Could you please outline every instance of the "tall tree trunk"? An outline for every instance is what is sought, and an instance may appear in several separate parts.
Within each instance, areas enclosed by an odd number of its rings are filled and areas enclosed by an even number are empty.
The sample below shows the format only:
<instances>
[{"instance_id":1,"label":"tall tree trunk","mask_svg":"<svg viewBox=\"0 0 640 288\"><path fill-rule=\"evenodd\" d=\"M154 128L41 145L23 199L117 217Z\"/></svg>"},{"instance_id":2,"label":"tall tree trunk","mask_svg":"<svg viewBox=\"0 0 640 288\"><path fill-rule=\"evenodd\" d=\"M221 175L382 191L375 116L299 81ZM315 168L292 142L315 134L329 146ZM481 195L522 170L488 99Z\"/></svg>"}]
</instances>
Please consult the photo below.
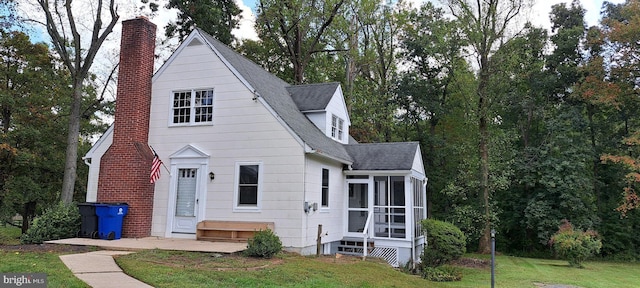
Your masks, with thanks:
<instances>
[{"instance_id":1,"label":"tall tree trunk","mask_svg":"<svg viewBox=\"0 0 640 288\"><path fill-rule=\"evenodd\" d=\"M77 23L73 13L72 5L73 1L65 1L62 7L57 6L62 3L54 2L52 8L49 0L37 0L46 18L45 25L53 46L65 67L69 70L70 74L73 78L73 91L69 122L69 127L65 160L65 168L61 196L61 201L67 204L72 202L77 175L78 145L80 132L80 120L84 81L89 75L89 71L100 48L119 20L115 0L108 0L108 4L103 7L103 0L94 1L95 10L85 12L92 14L93 23ZM78 28L80 25L92 28L90 44L83 47ZM103 8L108 8L110 19L103 27ZM69 31L64 28L67 22Z\"/></svg>"},{"instance_id":2,"label":"tall tree trunk","mask_svg":"<svg viewBox=\"0 0 640 288\"><path fill-rule=\"evenodd\" d=\"M480 62L480 67L477 92L478 100L478 118L479 138L480 178L481 202L484 209L484 225L478 247L478 253L487 254L491 252L490 237L490 231L492 227L491 216L491 212L489 204L490 197L489 178L489 148L488 113L488 91L490 74L489 69L490 62L489 58L490 46L484 41L479 50Z\"/></svg>"},{"instance_id":3,"label":"tall tree trunk","mask_svg":"<svg viewBox=\"0 0 640 288\"><path fill-rule=\"evenodd\" d=\"M82 94L82 83L74 83L75 89L74 89L68 128L67 146L65 160L65 167L62 187L61 200L63 203L68 204L72 202L75 188L77 165L80 121L80 117ZM81 82L81 80L74 80L77 82Z\"/></svg>"},{"instance_id":4,"label":"tall tree trunk","mask_svg":"<svg viewBox=\"0 0 640 288\"><path fill-rule=\"evenodd\" d=\"M32 201L30 202L24 203L23 208L23 210L21 214L22 216L22 221L21 230L22 234L25 234L30 226L30 221L34 218L36 210L36 202Z\"/></svg>"}]
</instances>

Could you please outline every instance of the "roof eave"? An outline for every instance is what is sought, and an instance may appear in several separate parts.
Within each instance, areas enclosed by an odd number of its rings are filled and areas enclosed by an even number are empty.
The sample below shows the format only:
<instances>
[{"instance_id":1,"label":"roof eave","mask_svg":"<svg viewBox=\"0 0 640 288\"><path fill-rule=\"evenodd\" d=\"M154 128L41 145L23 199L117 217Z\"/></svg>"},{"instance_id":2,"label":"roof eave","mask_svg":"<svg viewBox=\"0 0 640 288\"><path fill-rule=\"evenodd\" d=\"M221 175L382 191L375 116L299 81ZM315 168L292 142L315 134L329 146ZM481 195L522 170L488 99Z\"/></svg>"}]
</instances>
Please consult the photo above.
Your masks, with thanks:
<instances>
[{"instance_id":1,"label":"roof eave","mask_svg":"<svg viewBox=\"0 0 640 288\"><path fill-rule=\"evenodd\" d=\"M334 156L312 148L306 144L305 145L305 153L310 154L318 155L318 156L332 160L347 165L352 165L353 161L336 157Z\"/></svg>"}]
</instances>

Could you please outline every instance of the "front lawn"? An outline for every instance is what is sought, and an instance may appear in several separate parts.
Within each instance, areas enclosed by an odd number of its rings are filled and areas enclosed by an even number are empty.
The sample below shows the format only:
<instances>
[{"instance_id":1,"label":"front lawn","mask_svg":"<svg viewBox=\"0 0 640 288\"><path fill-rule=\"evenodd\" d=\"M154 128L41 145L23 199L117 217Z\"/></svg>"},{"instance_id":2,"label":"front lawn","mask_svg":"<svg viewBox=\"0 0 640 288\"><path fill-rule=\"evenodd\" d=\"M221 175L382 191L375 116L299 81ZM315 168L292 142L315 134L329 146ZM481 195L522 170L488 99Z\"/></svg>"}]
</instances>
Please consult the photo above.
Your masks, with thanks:
<instances>
[{"instance_id":1,"label":"front lawn","mask_svg":"<svg viewBox=\"0 0 640 288\"><path fill-rule=\"evenodd\" d=\"M223 256L209 253L177 252L152 250L118 257L116 260L126 273L155 287L334 287L490 287L490 267L474 268L463 267L464 275L462 281L445 283L430 282L416 276L408 275L390 267L384 263L376 260L362 261L355 257L345 257L338 259L329 256L319 258L302 256L291 254L280 254L277 258L269 260L261 260L236 256ZM640 282L640 264L635 263L585 262L585 269L570 268L566 261L497 256L496 287L544 287L544 284L557 284L572 285L586 288L617 287L637 287ZM465 255L469 257L487 258L487 255Z\"/></svg>"},{"instance_id":2,"label":"front lawn","mask_svg":"<svg viewBox=\"0 0 640 288\"><path fill-rule=\"evenodd\" d=\"M82 281L75 277L59 258L59 254L54 252L44 251L46 252L34 252L6 251L0 245L0 273L10 272L29 273L44 273L47 275L48 287L52 288L57 287L63 288L70 287L90 287Z\"/></svg>"},{"instance_id":3,"label":"front lawn","mask_svg":"<svg viewBox=\"0 0 640 288\"><path fill-rule=\"evenodd\" d=\"M149 250L117 257L116 261L126 273L155 287L377 287L490 287L490 268L486 266L476 267L462 267L464 275L461 282L438 283L426 281L417 276L405 274L378 260L361 261L358 257L343 257L338 259L328 256L317 258L284 253L273 259L259 259L211 253ZM640 263L586 262L584 269L570 268L567 261L497 256L496 287L542 287L546 284L563 284L586 288L627 287L637 287L640 282ZM61 245L16 245L19 234L12 228L0 227L0 272L17 272L44 273L48 275L49 287L88 287L85 283L76 278L57 257L62 254L87 252L96 248ZM466 255L467 257L488 259L488 255Z\"/></svg>"}]
</instances>

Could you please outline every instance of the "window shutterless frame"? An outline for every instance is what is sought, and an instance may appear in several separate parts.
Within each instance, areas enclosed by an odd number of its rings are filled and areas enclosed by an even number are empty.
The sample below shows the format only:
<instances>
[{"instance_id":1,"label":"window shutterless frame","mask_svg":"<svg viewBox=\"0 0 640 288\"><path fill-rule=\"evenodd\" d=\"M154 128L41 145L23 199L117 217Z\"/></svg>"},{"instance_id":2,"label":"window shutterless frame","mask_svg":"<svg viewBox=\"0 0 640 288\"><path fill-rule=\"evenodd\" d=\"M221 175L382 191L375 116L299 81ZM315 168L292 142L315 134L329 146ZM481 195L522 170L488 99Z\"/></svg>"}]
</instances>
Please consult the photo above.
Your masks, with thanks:
<instances>
[{"instance_id":1,"label":"window shutterless frame","mask_svg":"<svg viewBox=\"0 0 640 288\"><path fill-rule=\"evenodd\" d=\"M180 90L172 91L171 99L169 123L170 126L182 126L205 125L211 125L213 122L213 108L215 92L213 88L204 88L200 89Z\"/></svg>"},{"instance_id":2,"label":"window shutterless frame","mask_svg":"<svg viewBox=\"0 0 640 288\"><path fill-rule=\"evenodd\" d=\"M263 174L263 164L260 162L237 162L235 166L235 171L233 208L234 212L260 212L261 207L264 172Z\"/></svg>"}]
</instances>

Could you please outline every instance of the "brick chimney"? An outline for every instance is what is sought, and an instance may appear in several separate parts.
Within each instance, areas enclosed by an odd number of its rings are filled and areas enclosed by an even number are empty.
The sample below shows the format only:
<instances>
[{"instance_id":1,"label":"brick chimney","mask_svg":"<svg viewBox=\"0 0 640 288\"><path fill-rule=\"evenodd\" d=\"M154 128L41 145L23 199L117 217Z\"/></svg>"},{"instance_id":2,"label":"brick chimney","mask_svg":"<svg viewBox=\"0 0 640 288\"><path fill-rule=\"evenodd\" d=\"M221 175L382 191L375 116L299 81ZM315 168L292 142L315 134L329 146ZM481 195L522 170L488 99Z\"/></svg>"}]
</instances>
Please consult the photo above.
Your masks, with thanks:
<instances>
[{"instance_id":1,"label":"brick chimney","mask_svg":"<svg viewBox=\"0 0 640 288\"><path fill-rule=\"evenodd\" d=\"M129 207L128 215L124 217L122 237L129 238L150 237L154 191L154 186L149 179L153 154L148 146L150 107L154 58L156 25L143 17L122 21L122 29L120 59L118 78L116 107L113 136L113 143L102 157L99 177L97 197L98 202L110 202L127 203Z\"/></svg>"}]
</instances>

